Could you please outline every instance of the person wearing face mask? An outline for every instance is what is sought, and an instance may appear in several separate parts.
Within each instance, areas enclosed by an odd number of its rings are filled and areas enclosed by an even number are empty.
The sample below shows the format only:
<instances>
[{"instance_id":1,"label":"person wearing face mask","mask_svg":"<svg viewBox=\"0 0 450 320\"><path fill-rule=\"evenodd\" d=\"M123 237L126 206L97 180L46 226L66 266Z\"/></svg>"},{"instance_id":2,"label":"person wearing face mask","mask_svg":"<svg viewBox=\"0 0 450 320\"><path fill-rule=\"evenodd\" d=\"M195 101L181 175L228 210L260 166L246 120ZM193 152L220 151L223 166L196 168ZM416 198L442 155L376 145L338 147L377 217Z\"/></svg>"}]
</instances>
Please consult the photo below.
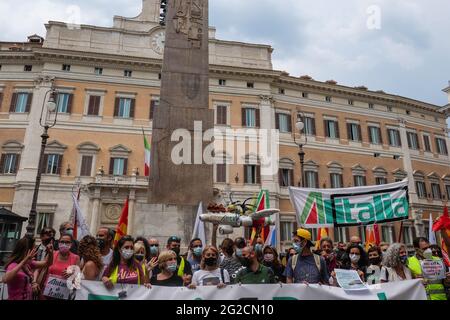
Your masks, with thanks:
<instances>
[{"instance_id":1,"label":"person wearing face mask","mask_svg":"<svg viewBox=\"0 0 450 320\"><path fill-rule=\"evenodd\" d=\"M367 282L369 285L376 284L380 283L380 278L382 259L382 253L380 248L376 246L372 246L374 247L369 248L368 253L369 263L369 267L367 268L366 275Z\"/></svg>"},{"instance_id":2,"label":"person wearing face mask","mask_svg":"<svg viewBox=\"0 0 450 320\"><path fill-rule=\"evenodd\" d=\"M360 245L356 244L351 244L347 249L347 253L348 259L342 268L349 270L356 270L360 276L363 282L365 281L365 277L367 269L368 263L367 253L365 251Z\"/></svg>"},{"instance_id":3,"label":"person wearing face mask","mask_svg":"<svg viewBox=\"0 0 450 320\"><path fill-rule=\"evenodd\" d=\"M70 251L71 247L73 243L73 238L72 234L62 234L59 240L59 250L53 252L53 263L49 268L46 282L46 286L49 278L50 277L54 277L58 278L67 279L70 275L66 271L69 266L75 265L80 266L80 257Z\"/></svg>"},{"instance_id":4,"label":"person wearing face mask","mask_svg":"<svg viewBox=\"0 0 450 320\"><path fill-rule=\"evenodd\" d=\"M444 284L444 280L434 280L424 279L423 275L422 266L424 260L442 261L437 257L433 257L433 254L428 239L422 237L414 239L413 244L416 251L416 254L408 259L407 265L414 279L418 278L422 280L426 290L427 294L429 300L447 300L447 297Z\"/></svg>"},{"instance_id":5,"label":"person wearing face mask","mask_svg":"<svg viewBox=\"0 0 450 320\"><path fill-rule=\"evenodd\" d=\"M186 259L180 255L180 246L181 240L179 237L175 236L170 236L167 242L167 250L170 250L176 253L177 257L177 272L178 276L182 277L184 282L184 285L188 285L191 281L192 277L192 269L191 265L187 259Z\"/></svg>"},{"instance_id":6,"label":"person wearing face mask","mask_svg":"<svg viewBox=\"0 0 450 320\"><path fill-rule=\"evenodd\" d=\"M39 245L35 259L35 261L42 261L46 260L48 256L48 252L47 248L51 247L53 251L53 243L54 245L56 231L50 227L46 227L41 230L40 235L41 244ZM48 271L48 267L43 267L45 268L35 269L33 276L33 285L32 283L33 291L33 295L35 300L40 299L41 290L45 285L45 281L47 277Z\"/></svg>"},{"instance_id":7,"label":"person wearing face mask","mask_svg":"<svg viewBox=\"0 0 450 320\"><path fill-rule=\"evenodd\" d=\"M202 268L200 266L202 259L203 245L201 239L197 238L191 240L189 247L189 252L187 260L191 265L192 271L194 273Z\"/></svg>"},{"instance_id":8,"label":"person wearing face mask","mask_svg":"<svg viewBox=\"0 0 450 320\"><path fill-rule=\"evenodd\" d=\"M71 222L64 222L60 224L59 230L60 234L61 238L63 234L70 235L71 235L73 239L74 226ZM75 239L72 240L72 244L70 250L74 254L78 255L78 250L79 242ZM59 250L59 245L60 239L53 242L54 250Z\"/></svg>"},{"instance_id":9,"label":"person wearing face mask","mask_svg":"<svg viewBox=\"0 0 450 320\"><path fill-rule=\"evenodd\" d=\"M322 256L325 260L327 267L328 272L331 273L335 269L337 264L336 255L334 251L333 250L333 241L329 238L323 238L320 240L320 244L321 254Z\"/></svg>"},{"instance_id":10,"label":"person wearing face mask","mask_svg":"<svg viewBox=\"0 0 450 320\"><path fill-rule=\"evenodd\" d=\"M393 282L407 280L411 280L412 276L410 271L408 267L406 266L408 262L408 257L405 245L400 243L395 243L390 245L385 254L382 263L383 265L381 269L380 276L380 283Z\"/></svg>"},{"instance_id":11,"label":"person wearing face mask","mask_svg":"<svg viewBox=\"0 0 450 320\"><path fill-rule=\"evenodd\" d=\"M234 240L235 245L235 256L238 258L242 257L242 251L246 246L246 241L244 238L240 237L239 237Z\"/></svg>"},{"instance_id":12,"label":"person wearing face mask","mask_svg":"<svg viewBox=\"0 0 450 320\"><path fill-rule=\"evenodd\" d=\"M118 242L113 252L113 259L103 274L102 281L107 289L112 289L117 284L126 284L143 285L150 289L149 280L143 269L141 264L134 259L134 239L130 236L123 236Z\"/></svg>"},{"instance_id":13,"label":"person wearing face mask","mask_svg":"<svg viewBox=\"0 0 450 320\"><path fill-rule=\"evenodd\" d=\"M286 280L283 274L284 270L284 268L280 261L278 259L278 255L277 251L274 247L268 246L266 246L263 250L263 265L272 269L273 273L274 273L276 282L281 282L285 283Z\"/></svg>"},{"instance_id":14,"label":"person wearing face mask","mask_svg":"<svg viewBox=\"0 0 450 320\"><path fill-rule=\"evenodd\" d=\"M103 274L108 265L111 263L113 256L113 250L111 249L111 245L113 241L114 237L112 229L105 227L100 227L97 232L96 237L97 243L102 257L103 267L104 265L102 272L101 270L101 274Z\"/></svg>"},{"instance_id":15,"label":"person wearing face mask","mask_svg":"<svg viewBox=\"0 0 450 320\"><path fill-rule=\"evenodd\" d=\"M140 241L136 241L135 239L134 248L134 259L140 264L145 276L149 275L151 270L147 268L146 250L145 245ZM149 279L151 276L150 274Z\"/></svg>"},{"instance_id":16,"label":"person wearing face mask","mask_svg":"<svg viewBox=\"0 0 450 320\"><path fill-rule=\"evenodd\" d=\"M293 242L293 247L297 253L289 259L285 269L286 283L296 283L315 284L319 283L324 284L328 284L330 278L324 258L311 252L311 247L315 247L311 241L311 234L308 230L300 228L294 233Z\"/></svg>"},{"instance_id":17,"label":"person wearing face mask","mask_svg":"<svg viewBox=\"0 0 450 320\"><path fill-rule=\"evenodd\" d=\"M336 268L342 268L345 263L348 259L346 251L347 248L345 243L341 241L339 241L336 250Z\"/></svg>"},{"instance_id":18,"label":"person wearing face mask","mask_svg":"<svg viewBox=\"0 0 450 320\"><path fill-rule=\"evenodd\" d=\"M208 246L202 251L201 269L195 272L192 279L192 282L189 286L190 289L194 289L198 286L209 286L213 285L218 287L219 289L224 287L230 283L230 277L227 270L220 268L218 264L219 260L219 252L214 246Z\"/></svg>"},{"instance_id":19,"label":"person wearing face mask","mask_svg":"<svg viewBox=\"0 0 450 320\"><path fill-rule=\"evenodd\" d=\"M243 267L245 267L238 272L234 283L249 284L265 284L276 283L274 274L271 268L269 268L260 263L257 258L257 255L252 246L249 246L242 249L242 256L239 258Z\"/></svg>"},{"instance_id":20,"label":"person wearing face mask","mask_svg":"<svg viewBox=\"0 0 450 320\"><path fill-rule=\"evenodd\" d=\"M229 273L231 282L234 283L234 281L238 272L242 267L242 265L239 260L234 253L235 243L232 239L227 238L222 241L221 248L223 258L220 264L220 268L224 269Z\"/></svg>"},{"instance_id":21,"label":"person wearing face mask","mask_svg":"<svg viewBox=\"0 0 450 320\"><path fill-rule=\"evenodd\" d=\"M261 262L263 261L263 257L264 241L261 237L257 237L256 240L256 242L254 248L257 255L258 260Z\"/></svg>"},{"instance_id":22,"label":"person wearing face mask","mask_svg":"<svg viewBox=\"0 0 450 320\"><path fill-rule=\"evenodd\" d=\"M144 247L145 253L145 259L146 261L150 261L151 257L150 249L150 245L148 241L145 237L141 236L140 237L136 237L135 242L135 243L139 243L143 245Z\"/></svg>"},{"instance_id":23,"label":"person wearing face mask","mask_svg":"<svg viewBox=\"0 0 450 320\"><path fill-rule=\"evenodd\" d=\"M151 284L156 286L177 287L182 287L184 282L182 278L177 273L177 254L171 250L169 250L161 253L158 258L160 273L153 275L151 280Z\"/></svg>"}]
</instances>

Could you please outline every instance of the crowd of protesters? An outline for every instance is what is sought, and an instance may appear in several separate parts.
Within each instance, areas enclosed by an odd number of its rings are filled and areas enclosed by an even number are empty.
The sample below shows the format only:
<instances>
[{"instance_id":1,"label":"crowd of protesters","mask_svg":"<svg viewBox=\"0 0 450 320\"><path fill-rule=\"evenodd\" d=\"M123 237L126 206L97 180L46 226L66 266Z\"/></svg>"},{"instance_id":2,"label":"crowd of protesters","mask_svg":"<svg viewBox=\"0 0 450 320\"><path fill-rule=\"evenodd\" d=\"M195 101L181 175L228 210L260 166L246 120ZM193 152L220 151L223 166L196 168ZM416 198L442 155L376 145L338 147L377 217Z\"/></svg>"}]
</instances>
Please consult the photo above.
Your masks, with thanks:
<instances>
[{"instance_id":1,"label":"crowd of protesters","mask_svg":"<svg viewBox=\"0 0 450 320\"><path fill-rule=\"evenodd\" d=\"M378 246L364 247L360 237L352 237L349 243L334 243L330 238L324 238L314 245L310 232L305 229L299 229L293 234L292 247L279 255L275 247L266 246L260 237L252 244L244 238L224 239L219 248L207 245L197 238L190 241L187 253L181 254L181 238L172 235L163 245L155 238L123 236L114 247L115 231L102 226L95 236L86 236L79 242L73 238L73 225L69 222L61 224L58 240L55 231L51 228L44 228L40 234L40 244L35 246L34 240L24 237L19 241L6 264L6 273L2 280L8 286L8 299L13 300L40 300L51 299L44 294L49 277L69 278L68 267L75 265L80 268L83 280L101 281L107 289L112 289L115 285L131 284L144 286L150 289L154 286L185 287L194 290L200 286L215 286L220 289L232 284L245 284L296 283L338 286L335 269L355 270L362 281L371 284L400 281L421 278L429 300L446 300L450 283L450 275L448 271L444 280L430 281L424 278L421 265L422 260L442 260L442 252L439 246L431 245L426 238L421 237L414 240L415 255L408 256L406 244L397 243L382 243Z\"/></svg>"}]
</instances>

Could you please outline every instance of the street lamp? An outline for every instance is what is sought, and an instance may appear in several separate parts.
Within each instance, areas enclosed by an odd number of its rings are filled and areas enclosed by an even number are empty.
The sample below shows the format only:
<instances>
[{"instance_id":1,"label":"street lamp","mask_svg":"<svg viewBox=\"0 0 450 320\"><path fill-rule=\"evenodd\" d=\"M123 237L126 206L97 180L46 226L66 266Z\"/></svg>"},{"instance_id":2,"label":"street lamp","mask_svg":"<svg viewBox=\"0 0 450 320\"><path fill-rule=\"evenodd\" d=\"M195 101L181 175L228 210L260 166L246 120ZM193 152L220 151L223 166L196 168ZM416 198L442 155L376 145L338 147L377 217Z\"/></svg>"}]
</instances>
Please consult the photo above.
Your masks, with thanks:
<instances>
[{"instance_id":1,"label":"street lamp","mask_svg":"<svg viewBox=\"0 0 450 320\"><path fill-rule=\"evenodd\" d=\"M307 135L305 131L304 136L304 141L300 140L301 141L297 141L295 132L294 134L294 139L295 143L299 146L299 152L298 154L300 158L301 180L299 184L300 187L305 187L304 163L304 161L305 153L303 149L303 148L307 143ZM305 127L305 123L303 122L304 116L302 113L298 113L297 117L297 121L295 126L299 133L301 139L302 132L304 131Z\"/></svg>"},{"instance_id":2,"label":"street lamp","mask_svg":"<svg viewBox=\"0 0 450 320\"><path fill-rule=\"evenodd\" d=\"M53 87L47 91L44 97L39 124L45 130L41 136L42 140L41 144L41 148L39 161L33 196L31 209L29 215L28 224L26 228L27 232L26 235L29 239L33 239L36 226L36 221L37 211L36 213L37 202L40 184L44 159L44 154L48 138L49 138L48 129L54 127L56 123L58 112L56 104L56 91ZM54 119L51 119L53 113L54 115ZM49 95L48 102L47 100L48 94Z\"/></svg>"}]
</instances>

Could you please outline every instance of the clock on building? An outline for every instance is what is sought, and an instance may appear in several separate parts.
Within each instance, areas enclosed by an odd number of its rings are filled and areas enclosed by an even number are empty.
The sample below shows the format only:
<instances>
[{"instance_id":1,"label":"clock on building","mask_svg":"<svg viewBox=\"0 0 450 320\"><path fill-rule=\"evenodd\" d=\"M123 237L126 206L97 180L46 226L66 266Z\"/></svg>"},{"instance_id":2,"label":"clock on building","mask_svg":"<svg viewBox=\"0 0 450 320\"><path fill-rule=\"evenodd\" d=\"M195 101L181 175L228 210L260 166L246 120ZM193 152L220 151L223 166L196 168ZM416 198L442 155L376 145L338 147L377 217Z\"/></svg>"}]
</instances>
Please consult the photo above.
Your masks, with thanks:
<instances>
[{"instance_id":1,"label":"clock on building","mask_svg":"<svg viewBox=\"0 0 450 320\"><path fill-rule=\"evenodd\" d=\"M159 29L158 31L154 32L151 36L151 47L157 54L162 55L163 55L164 51L165 39L165 30L163 30Z\"/></svg>"}]
</instances>

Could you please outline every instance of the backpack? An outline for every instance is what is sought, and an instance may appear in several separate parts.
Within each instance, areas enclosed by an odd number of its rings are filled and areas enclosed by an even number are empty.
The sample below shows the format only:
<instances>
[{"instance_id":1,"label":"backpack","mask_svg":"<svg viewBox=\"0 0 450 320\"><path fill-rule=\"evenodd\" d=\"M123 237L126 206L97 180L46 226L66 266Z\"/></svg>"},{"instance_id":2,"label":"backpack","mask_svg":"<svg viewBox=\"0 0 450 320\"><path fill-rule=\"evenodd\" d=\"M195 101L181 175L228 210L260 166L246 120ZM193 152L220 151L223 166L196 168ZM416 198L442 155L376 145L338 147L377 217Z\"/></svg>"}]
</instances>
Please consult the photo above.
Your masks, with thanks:
<instances>
[{"instance_id":1,"label":"backpack","mask_svg":"<svg viewBox=\"0 0 450 320\"><path fill-rule=\"evenodd\" d=\"M320 258L322 258L318 255L314 254L313 255L317 269L319 270L319 273L323 272L322 271L322 266ZM298 258L298 254L297 254L292 257L291 264L292 270L294 271L297 264Z\"/></svg>"}]
</instances>

